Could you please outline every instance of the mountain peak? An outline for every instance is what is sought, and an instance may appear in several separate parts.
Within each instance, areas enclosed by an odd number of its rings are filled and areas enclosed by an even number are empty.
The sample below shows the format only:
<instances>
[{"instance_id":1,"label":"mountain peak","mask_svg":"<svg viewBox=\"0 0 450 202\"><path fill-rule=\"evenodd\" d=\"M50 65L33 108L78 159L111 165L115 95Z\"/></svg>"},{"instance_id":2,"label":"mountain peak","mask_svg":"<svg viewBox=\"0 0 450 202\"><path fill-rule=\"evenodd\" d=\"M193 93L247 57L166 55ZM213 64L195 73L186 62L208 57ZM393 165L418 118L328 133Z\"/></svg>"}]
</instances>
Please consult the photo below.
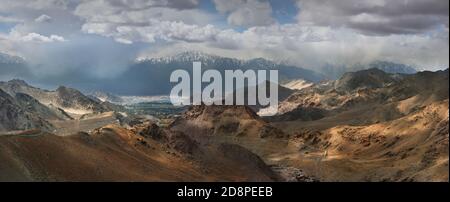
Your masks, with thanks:
<instances>
[{"instance_id":1,"label":"mountain peak","mask_svg":"<svg viewBox=\"0 0 450 202\"><path fill-rule=\"evenodd\" d=\"M235 62L240 62L240 60L232 58L229 58L211 54L198 51L186 51L167 56L161 57L138 59L138 62L162 63L171 63L175 62L180 63L199 61L203 63L204 64L210 64L220 60L231 60Z\"/></svg>"},{"instance_id":2,"label":"mountain peak","mask_svg":"<svg viewBox=\"0 0 450 202\"><path fill-rule=\"evenodd\" d=\"M82 94L81 92L75 89L61 85L62 86L59 86L56 90L56 92L62 93L77 94Z\"/></svg>"},{"instance_id":3,"label":"mountain peak","mask_svg":"<svg viewBox=\"0 0 450 202\"><path fill-rule=\"evenodd\" d=\"M403 64L393 63L395 62L383 61L378 60L373 62L368 65L369 68L376 68L381 70L387 73L394 73L409 74L413 74L417 72L417 70L410 66Z\"/></svg>"},{"instance_id":4,"label":"mountain peak","mask_svg":"<svg viewBox=\"0 0 450 202\"><path fill-rule=\"evenodd\" d=\"M56 89L56 91L64 91L68 89L66 86L61 85L57 87L59 88Z\"/></svg>"},{"instance_id":5,"label":"mountain peak","mask_svg":"<svg viewBox=\"0 0 450 202\"><path fill-rule=\"evenodd\" d=\"M379 88L384 86L395 81L394 77L390 74L383 71L377 68L369 68L371 69L362 70L354 72L349 72L344 74L340 79L335 82L335 88L339 90L348 91L354 90L358 88Z\"/></svg>"},{"instance_id":6,"label":"mountain peak","mask_svg":"<svg viewBox=\"0 0 450 202\"><path fill-rule=\"evenodd\" d=\"M8 83L22 86L29 86L27 82L26 84L26 81L19 79L13 79L9 81L8 82Z\"/></svg>"},{"instance_id":7,"label":"mountain peak","mask_svg":"<svg viewBox=\"0 0 450 202\"><path fill-rule=\"evenodd\" d=\"M198 58L204 58L215 57L219 57L221 56L214 55L199 51L183 51L185 52L181 52L175 55L175 57L181 57Z\"/></svg>"}]
</instances>

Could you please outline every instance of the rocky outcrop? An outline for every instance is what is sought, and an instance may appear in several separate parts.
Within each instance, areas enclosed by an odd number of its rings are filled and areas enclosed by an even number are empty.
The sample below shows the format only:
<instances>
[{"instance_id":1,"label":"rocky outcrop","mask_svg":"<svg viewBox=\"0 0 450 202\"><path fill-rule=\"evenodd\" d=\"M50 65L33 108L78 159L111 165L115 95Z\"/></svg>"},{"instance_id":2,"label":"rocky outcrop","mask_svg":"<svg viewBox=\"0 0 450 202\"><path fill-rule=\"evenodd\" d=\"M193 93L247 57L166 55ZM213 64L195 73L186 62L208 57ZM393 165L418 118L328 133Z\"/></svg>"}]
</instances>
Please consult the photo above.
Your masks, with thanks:
<instances>
[{"instance_id":1,"label":"rocky outcrop","mask_svg":"<svg viewBox=\"0 0 450 202\"><path fill-rule=\"evenodd\" d=\"M381 70L374 68L375 69L361 70L363 71L345 73L340 79L335 82L334 87L337 90L346 92L355 90L359 88L380 88L392 84L396 81L395 77Z\"/></svg>"},{"instance_id":2,"label":"rocky outcrop","mask_svg":"<svg viewBox=\"0 0 450 202\"><path fill-rule=\"evenodd\" d=\"M48 120L63 120L72 119L69 115L59 108L54 107L51 105L48 107L42 104L38 101L32 97L26 94L22 93L16 93L15 98L20 105L25 109L30 112L34 113L38 115L42 118Z\"/></svg>"},{"instance_id":3,"label":"rocky outcrop","mask_svg":"<svg viewBox=\"0 0 450 202\"><path fill-rule=\"evenodd\" d=\"M14 79L7 82L0 82L0 89L2 89L6 92L13 96L18 93L26 94L32 97L44 105L51 108L61 109L70 114L79 115L91 113L100 113L108 111L114 111L123 109L121 107L108 102L100 102L87 96L83 94L79 91L75 89L62 86L58 87L55 91L50 91L38 88L28 85L25 81L21 80ZM64 116L59 118L65 118Z\"/></svg>"},{"instance_id":4,"label":"rocky outcrop","mask_svg":"<svg viewBox=\"0 0 450 202\"><path fill-rule=\"evenodd\" d=\"M19 94L20 101L11 96L0 89L0 131L25 130L36 129L49 130L52 128L51 124L41 117L39 113L46 111L45 107L35 103L31 106L27 105L24 105L24 100Z\"/></svg>"},{"instance_id":5,"label":"rocky outcrop","mask_svg":"<svg viewBox=\"0 0 450 202\"><path fill-rule=\"evenodd\" d=\"M249 169L250 169L261 172L264 176L266 176L275 181L280 180L280 177L267 165L265 163L261 158L247 149L237 144L221 143L218 147L219 152L226 157L226 158L231 159L237 163L238 164L244 165Z\"/></svg>"},{"instance_id":6,"label":"rocky outcrop","mask_svg":"<svg viewBox=\"0 0 450 202\"><path fill-rule=\"evenodd\" d=\"M389 74L377 69L370 69L357 72L346 73L342 78L334 82L329 82L313 86L294 93L284 101L280 103L277 115L268 119L278 121L290 121L295 120L312 121L332 116L346 112L354 112L352 116L365 116L359 119L372 122L393 120L414 111L415 108L422 107L432 102L448 99L448 85L444 85L449 82L448 70L433 72L420 72L416 74L405 75L393 74ZM357 109L362 112L356 112Z\"/></svg>"},{"instance_id":7,"label":"rocky outcrop","mask_svg":"<svg viewBox=\"0 0 450 202\"><path fill-rule=\"evenodd\" d=\"M272 137L282 137L286 135L283 132L273 127L267 122L260 118L253 110L246 106L211 105L211 106L202 105L192 107L188 110L180 117L175 120L170 126L171 130L184 132L188 131L190 135L201 136L215 135L236 136L243 136L263 138Z\"/></svg>"}]
</instances>

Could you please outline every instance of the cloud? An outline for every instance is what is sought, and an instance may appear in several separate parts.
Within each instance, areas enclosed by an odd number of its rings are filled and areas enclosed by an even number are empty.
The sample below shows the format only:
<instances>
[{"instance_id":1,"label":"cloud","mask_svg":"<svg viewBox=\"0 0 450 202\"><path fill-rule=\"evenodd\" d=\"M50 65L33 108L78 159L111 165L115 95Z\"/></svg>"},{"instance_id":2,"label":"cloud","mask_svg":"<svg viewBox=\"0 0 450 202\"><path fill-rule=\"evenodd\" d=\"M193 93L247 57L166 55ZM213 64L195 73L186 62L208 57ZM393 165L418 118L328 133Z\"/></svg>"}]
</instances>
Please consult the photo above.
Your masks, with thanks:
<instances>
[{"instance_id":1,"label":"cloud","mask_svg":"<svg viewBox=\"0 0 450 202\"><path fill-rule=\"evenodd\" d=\"M449 17L449 1L441 0L418 0L396 1L374 0L344 0L340 1L328 0L298 0L297 3L300 9L298 16L298 20L300 24L322 26L330 26L336 28L343 27L350 28L367 35L413 34L424 33L442 26L448 27Z\"/></svg>"},{"instance_id":2,"label":"cloud","mask_svg":"<svg viewBox=\"0 0 450 202\"><path fill-rule=\"evenodd\" d=\"M26 35L21 37L20 40L26 42L62 42L66 40L62 37L57 35L52 35L48 37L46 36L41 35L37 33L29 33Z\"/></svg>"},{"instance_id":3,"label":"cloud","mask_svg":"<svg viewBox=\"0 0 450 202\"><path fill-rule=\"evenodd\" d=\"M112 6L117 7L129 9L146 9L152 7L160 7L173 8L182 10L185 9L191 9L196 8L199 4L199 0L110 0L106 2L103 3L107 3Z\"/></svg>"},{"instance_id":4,"label":"cloud","mask_svg":"<svg viewBox=\"0 0 450 202\"><path fill-rule=\"evenodd\" d=\"M35 19L34 21L40 23L47 22L51 22L52 18L49 16L44 14L40 16Z\"/></svg>"},{"instance_id":5,"label":"cloud","mask_svg":"<svg viewBox=\"0 0 450 202\"><path fill-rule=\"evenodd\" d=\"M53 34L49 36L45 36L34 32L30 33L23 34L14 30L10 32L8 36L8 39L12 41L25 42L45 43L56 42L65 42L66 40L61 36Z\"/></svg>"},{"instance_id":6,"label":"cloud","mask_svg":"<svg viewBox=\"0 0 450 202\"><path fill-rule=\"evenodd\" d=\"M208 41L194 43L185 41L152 47L151 49L142 51L139 55L140 58L170 55L182 51L192 50L230 57L246 59L262 57L311 69L315 69L326 64L341 65L366 64L376 60L384 60L402 63L414 66L420 69L434 70L448 67L449 62L448 53L448 31L435 31L426 35L392 35L386 36L364 35L347 28L333 29L329 27L315 26L304 26L296 24L287 24L283 25L275 25L264 27L254 27L242 32L238 32L231 30L220 30Z\"/></svg>"},{"instance_id":7,"label":"cloud","mask_svg":"<svg viewBox=\"0 0 450 202\"><path fill-rule=\"evenodd\" d=\"M371 62L373 60L387 60L430 69L448 67L448 2L435 0L426 1L414 0L403 1L365 0L344 0L340 1L322 0L300 0L291 6L299 6L299 11L294 22L278 22L272 17L278 1L254 0L217 0L213 2L216 10L205 9L200 0L50 0L46 1L42 0L0 0L0 21L10 21L13 27L5 26L9 31L0 32L0 52L14 53L48 68L55 78L68 72L81 71L79 75L90 76L86 72L93 72L91 76L115 75L127 68L127 61L160 53L170 54L182 50L196 50L225 56L243 58L263 57L313 69L324 64L346 64ZM44 23L49 20L46 16L50 17L51 23Z\"/></svg>"},{"instance_id":8,"label":"cloud","mask_svg":"<svg viewBox=\"0 0 450 202\"><path fill-rule=\"evenodd\" d=\"M217 31L212 25L208 25L210 20L214 20L216 18L209 13L193 8L198 4L198 0L182 1L165 1L161 0L145 1L134 1L130 4L126 4L128 1L105 1L96 0L92 1L87 1L83 2L76 7L74 14L85 20L81 28L84 33L95 34L113 38L120 43L130 44L134 42L145 42L152 43L159 39L169 41L191 41L193 42L209 40Z\"/></svg>"},{"instance_id":9,"label":"cloud","mask_svg":"<svg viewBox=\"0 0 450 202\"><path fill-rule=\"evenodd\" d=\"M97 34L114 38L116 41L124 43L143 42L152 43L159 39L164 40L169 42L174 41L203 42L213 40L215 36L220 30L211 25L202 26L194 25L189 25L181 22L165 21L156 21L152 20L147 26L135 26L119 25L103 23L87 23L83 25L82 30L87 33L93 34Z\"/></svg>"},{"instance_id":10,"label":"cloud","mask_svg":"<svg viewBox=\"0 0 450 202\"><path fill-rule=\"evenodd\" d=\"M180 21L189 24L194 24L205 25L211 20L215 18L214 16L198 9L190 9L198 1L132 1L132 4L126 4L125 1L113 1L93 0L91 1L86 1L76 6L74 13L77 16L83 19L88 23L102 23L114 25L123 25L144 26L153 20L164 21Z\"/></svg>"},{"instance_id":11,"label":"cloud","mask_svg":"<svg viewBox=\"0 0 450 202\"><path fill-rule=\"evenodd\" d=\"M272 8L269 2L264 0L230 0L226 1L220 0L214 0L216 8L220 13L224 14L228 14L227 20L229 24L237 26L251 27L254 26L262 26L269 25L275 23L275 21L272 16Z\"/></svg>"},{"instance_id":12,"label":"cloud","mask_svg":"<svg viewBox=\"0 0 450 202\"><path fill-rule=\"evenodd\" d=\"M10 11L18 9L31 9L35 10L56 9L67 9L67 8L69 4L72 0L1 0L2 7L1 5L0 10L1 11Z\"/></svg>"},{"instance_id":13,"label":"cloud","mask_svg":"<svg viewBox=\"0 0 450 202\"><path fill-rule=\"evenodd\" d=\"M6 16L1 16L0 14L0 23L19 23L24 21L22 20L17 18Z\"/></svg>"}]
</instances>

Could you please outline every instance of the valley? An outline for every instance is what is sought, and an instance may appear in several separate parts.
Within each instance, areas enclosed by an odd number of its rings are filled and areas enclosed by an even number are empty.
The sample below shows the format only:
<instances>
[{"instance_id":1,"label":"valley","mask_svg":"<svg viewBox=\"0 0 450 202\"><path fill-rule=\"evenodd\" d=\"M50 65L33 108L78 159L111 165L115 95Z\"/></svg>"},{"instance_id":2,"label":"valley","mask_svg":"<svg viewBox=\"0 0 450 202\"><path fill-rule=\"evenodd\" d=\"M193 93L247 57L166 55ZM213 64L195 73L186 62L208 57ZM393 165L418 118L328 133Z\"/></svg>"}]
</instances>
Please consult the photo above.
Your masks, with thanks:
<instances>
[{"instance_id":1,"label":"valley","mask_svg":"<svg viewBox=\"0 0 450 202\"><path fill-rule=\"evenodd\" d=\"M145 194L151 198L198 199L277 200L286 197L299 201L309 197L348 200L358 195L383 200L397 196L402 199L440 197L449 184L449 4L449 0L404 0L400 1L366 0L69 0L0 0L0 182L169 182L173 183L121 183L117 186L77 184L85 190L72 195L73 189L56 183L46 186L35 183L6 186L24 192L24 196L50 196L57 193L84 198L83 193L105 196L123 196L128 199ZM270 189L270 195L260 193L262 188ZM194 182L216 182L203 186ZM370 184L361 182L395 182ZM396 182L427 182L423 183L400 183Z\"/></svg>"},{"instance_id":2,"label":"valley","mask_svg":"<svg viewBox=\"0 0 450 202\"><path fill-rule=\"evenodd\" d=\"M271 116L258 116L261 107L241 106L210 106L202 105L178 108L163 100L149 100L125 105L123 98L98 92L87 96L73 88L60 87L53 91L36 88L23 81L15 80L0 83L1 103L0 124L0 181L289 181L302 182L325 181L448 181L449 130L448 101L448 70L410 74L385 73L377 68L344 74L339 80L307 84L299 80L283 86L287 89L280 99L278 114Z\"/></svg>"}]
</instances>

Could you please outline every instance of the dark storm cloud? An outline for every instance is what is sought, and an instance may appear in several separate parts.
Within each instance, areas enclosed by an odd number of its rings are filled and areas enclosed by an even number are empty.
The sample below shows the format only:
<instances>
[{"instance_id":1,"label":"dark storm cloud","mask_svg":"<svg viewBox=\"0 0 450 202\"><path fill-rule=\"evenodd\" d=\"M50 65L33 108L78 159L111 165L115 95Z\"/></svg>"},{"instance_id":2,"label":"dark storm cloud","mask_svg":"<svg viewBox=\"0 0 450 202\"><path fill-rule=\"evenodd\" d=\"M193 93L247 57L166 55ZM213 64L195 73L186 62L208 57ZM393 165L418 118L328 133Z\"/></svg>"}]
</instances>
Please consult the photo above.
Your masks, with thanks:
<instances>
[{"instance_id":1,"label":"dark storm cloud","mask_svg":"<svg viewBox=\"0 0 450 202\"><path fill-rule=\"evenodd\" d=\"M189 9L196 8L198 6L199 2L198 0L186 0L182 1L178 0L171 0L173 1L169 1L168 6L173 8L182 9Z\"/></svg>"},{"instance_id":2,"label":"dark storm cloud","mask_svg":"<svg viewBox=\"0 0 450 202\"><path fill-rule=\"evenodd\" d=\"M300 23L336 27L348 27L369 35L410 34L423 33L439 27L444 27L448 28L449 16L449 0L415 0L395 1L373 0L342 0L338 1L330 0L299 0L300 13L298 19Z\"/></svg>"},{"instance_id":3,"label":"dark storm cloud","mask_svg":"<svg viewBox=\"0 0 450 202\"><path fill-rule=\"evenodd\" d=\"M359 30L364 33L369 34L377 34L381 35L396 34L419 34L423 32L437 28L439 26L449 26L444 24L445 20L431 16L425 16L421 17L413 16L401 16L396 18L390 19L388 23L382 22L349 22L348 25L351 28Z\"/></svg>"},{"instance_id":4,"label":"dark storm cloud","mask_svg":"<svg viewBox=\"0 0 450 202\"><path fill-rule=\"evenodd\" d=\"M197 7L200 1L196 0L141 0L135 1L131 0L111 0L107 2L113 6L120 8L134 9L139 10L147 9L153 7L162 7L173 8L182 10L183 9L192 9Z\"/></svg>"}]
</instances>

